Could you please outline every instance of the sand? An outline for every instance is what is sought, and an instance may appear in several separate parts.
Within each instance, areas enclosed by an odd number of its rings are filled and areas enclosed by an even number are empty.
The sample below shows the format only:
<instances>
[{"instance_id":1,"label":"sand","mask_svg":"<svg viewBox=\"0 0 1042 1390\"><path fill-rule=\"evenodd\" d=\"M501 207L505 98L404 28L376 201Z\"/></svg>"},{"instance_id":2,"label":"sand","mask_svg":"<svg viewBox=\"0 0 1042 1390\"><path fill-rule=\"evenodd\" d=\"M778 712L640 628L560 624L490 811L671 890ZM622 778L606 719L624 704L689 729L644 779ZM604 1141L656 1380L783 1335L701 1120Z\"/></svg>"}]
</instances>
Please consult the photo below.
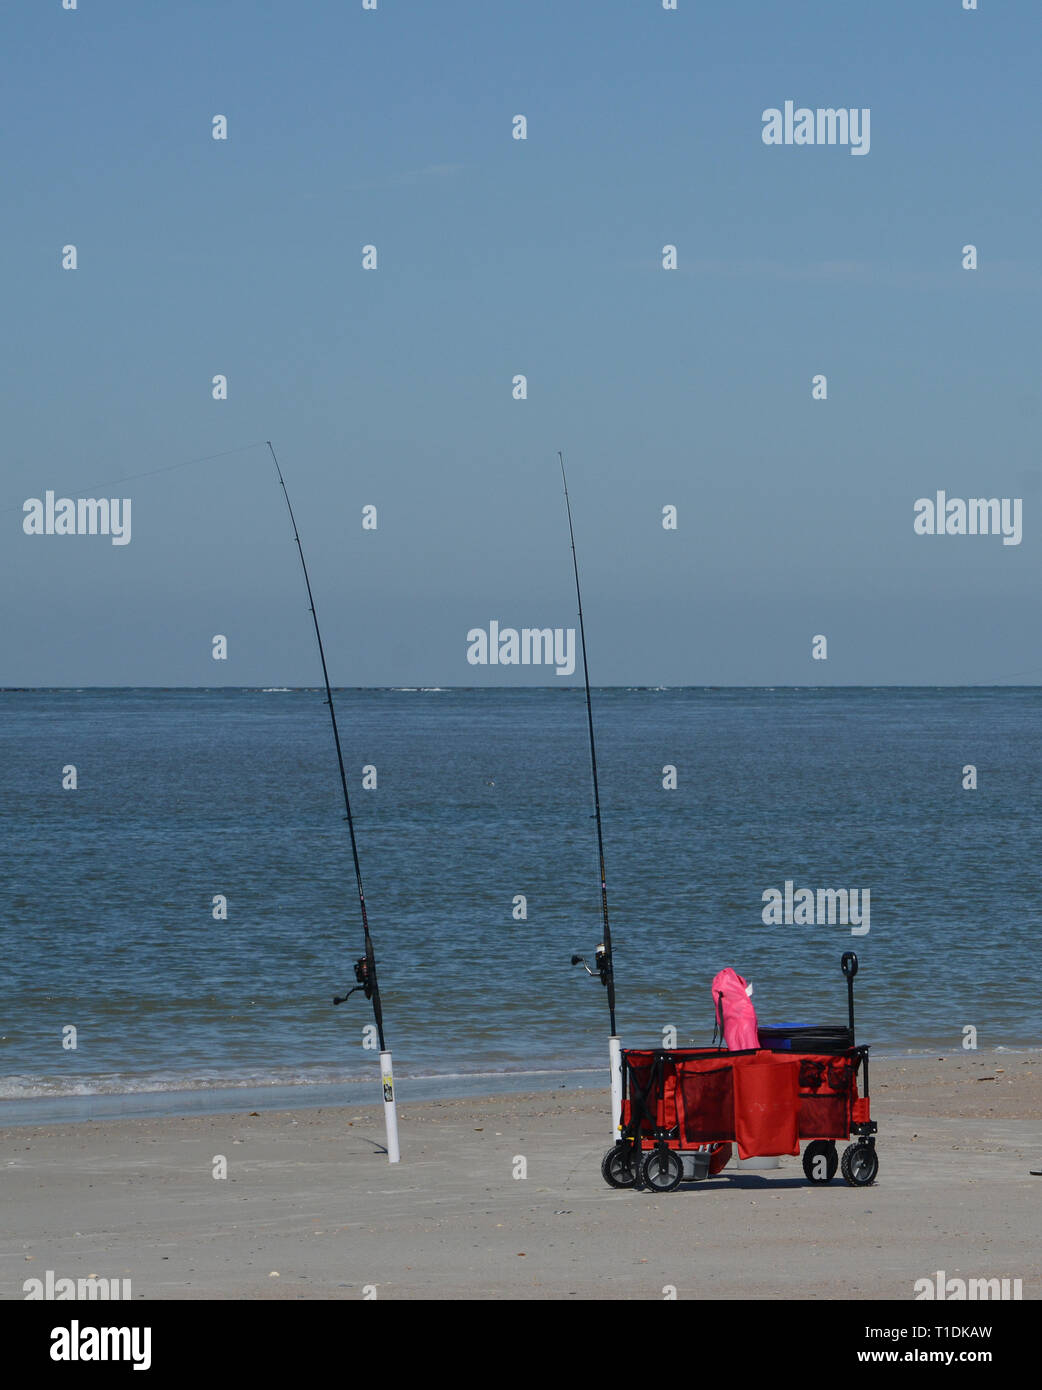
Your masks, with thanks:
<instances>
[{"instance_id":1,"label":"sand","mask_svg":"<svg viewBox=\"0 0 1042 1390\"><path fill-rule=\"evenodd\" d=\"M599 1174L600 1159L610 1143L608 1093L587 1089L409 1104L407 1080L399 1083L403 1162L392 1167L381 1152L382 1116L379 1106L73 1123L0 1129L4 1222L0 1245L0 1297L22 1300L28 1278L130 1278L134 1299L662 1299L675 1287L677 1299L913 1299L915 1282L944 1270L949 1277L1021 1279L1024 1300L1042 1297L1042 1179L1028 1172L1042 1165L1042 1056L955 1053L947 1056L872 1062L873 1114L879 1124L880 1177L871 1188L808 1185L796 1157L765 1174L735 1172L664 1195L608 1189ZM217 1155L227 1159L227 1178L213 1178Z\"/></svg>"}]
</instances>

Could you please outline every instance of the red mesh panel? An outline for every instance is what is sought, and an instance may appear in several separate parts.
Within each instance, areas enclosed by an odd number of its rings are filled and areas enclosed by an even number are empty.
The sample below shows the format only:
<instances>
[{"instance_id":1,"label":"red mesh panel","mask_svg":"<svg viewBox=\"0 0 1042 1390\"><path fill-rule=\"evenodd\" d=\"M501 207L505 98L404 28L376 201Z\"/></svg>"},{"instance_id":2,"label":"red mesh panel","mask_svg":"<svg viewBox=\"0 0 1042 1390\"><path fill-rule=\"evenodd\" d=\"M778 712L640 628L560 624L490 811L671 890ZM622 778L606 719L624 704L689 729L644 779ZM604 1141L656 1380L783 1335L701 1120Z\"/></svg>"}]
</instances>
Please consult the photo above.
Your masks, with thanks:
<instances>
[{"instance_id":1,"label":"red mesh panel","mask_svg":"<svg viewBox=\"0 0 1042 1390\"><path fill-rule=\"evenodd\" d=\"M799 1137L804 1140L814 1139L847 1138L850 1131L848 1101L846 1095L820 1094L816 1096L801 1095L799 1099L798 1118Z\"/></svg>"},{"instance_id":2,"label":"red mesh panel","mask_svg":"<svg viewBox=\"0 0 1042 1390\"><path fill-rule=\"evenodd\" d=\"M798 1064L799 1087L801 1094L837 1093L846 1094L851 1090L854 1075L852 1059L848 1056L824 1055L799 1055Z\"/></svg>"},{"instance_id":3,"label":"red mesh panel","mask_svg":"<svg viewBox=\"0 0 1042 1390\"><path fill-rule=\"evenodd\" d=\"M826 1082L827 1071L825 1062L819 1057L804 1057L798 1061L798 1083L801 1094L818 1092Z\"/></svg>"},{"instance_id":4,"label":"red mesh panel","mask_svg":"<svg viewBox=\"0 0 1042 1390\"><path fill-rule=\"evenodd\" d=\"M804 1140L816 1138L845 1138L849 1136L851 1119L850 1101L856 1094L854 1059L847 1055L815 1054L801 1056L798 1061L799 1095L798 1121L799 1137Z\"/></svg>"},{"instance_id":5,"label":"red mesh panel","mask_svg":"<svg viewBox=\"0 0 1042 1390\"><path fill-rule=\"evenodd\" d=\"M837 1056L829 1059L826 1067L826 1086L834 1092L847 1094L851 1091L854 1075L852 1060L848 1057L842 1056Z\"/></svg>"},{"instance_id":6,"label":"red mesh panel","mask_svg":"<svg viewBox=\"0 0 1042 1390\"><path fill-rule=\"evenodd\" d=\"M868 1097L854 1099L851 1108L851 1118L854 1123L864 1123L870 1121L870 1101Z\"/></svg>"},{"instance_id":7,"label":"red mesh panel","mask_svg":"<svg viewBox=\"0 0 1042 1390\"><path fill-rule=\"evenodd\" d=\"M684 1142L692 1144L734 1139L734 1098L733 1069L731 1065L721 1065L715 1061L708 1062L682 1062L678 1067L676 1098L678 1121Z\"/></svg>"}]
</instances>

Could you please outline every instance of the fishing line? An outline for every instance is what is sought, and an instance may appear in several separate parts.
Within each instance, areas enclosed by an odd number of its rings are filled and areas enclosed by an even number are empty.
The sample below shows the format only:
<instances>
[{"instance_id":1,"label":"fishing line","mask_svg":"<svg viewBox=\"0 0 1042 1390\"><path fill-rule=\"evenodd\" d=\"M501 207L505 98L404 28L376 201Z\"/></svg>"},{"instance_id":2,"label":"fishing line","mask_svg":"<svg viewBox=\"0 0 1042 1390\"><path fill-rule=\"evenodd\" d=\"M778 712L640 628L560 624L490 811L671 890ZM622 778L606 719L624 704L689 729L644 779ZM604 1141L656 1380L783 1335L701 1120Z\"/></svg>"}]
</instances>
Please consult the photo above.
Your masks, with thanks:
<instances>
[{"instance_id":1,"label":"fishing line","mask_svg":"<svg viewBox=\"0 0 1042 1390\"><path fill-rule=\"evenodd\" d=\"M252 449L264 447L266 441L255 442L204 456L196 457L142 472L103 482L98 482L80 486L80 491L85 492L114 487L126 482L154 476L203 462L223 458ZM0 509L0 515L12 511L24 512L24 502Z\"/></svg>"}]
</instances>

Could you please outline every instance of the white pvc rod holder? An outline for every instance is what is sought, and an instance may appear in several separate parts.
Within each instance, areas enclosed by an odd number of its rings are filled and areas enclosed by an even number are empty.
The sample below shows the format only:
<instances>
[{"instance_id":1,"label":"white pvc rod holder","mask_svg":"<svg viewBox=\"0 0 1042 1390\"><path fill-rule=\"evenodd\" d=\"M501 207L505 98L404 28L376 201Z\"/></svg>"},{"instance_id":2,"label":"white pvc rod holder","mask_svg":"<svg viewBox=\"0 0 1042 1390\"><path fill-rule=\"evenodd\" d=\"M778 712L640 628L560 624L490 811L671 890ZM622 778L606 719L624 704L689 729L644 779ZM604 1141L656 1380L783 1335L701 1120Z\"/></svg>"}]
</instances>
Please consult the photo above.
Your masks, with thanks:
<instances>
[{"instance_id":1,"label":"white pvc rod holder","mask_svg":"<svg viewBox=\"0 0 1042 1390\"><path fill-rule=\"evenodd\" d=\"M380 1053L380 1059L388 1158L391 1164L400 1162L399 1139L391 1053L387 1051Z\"/></svg>"},{"instance_id":2,"label":"white pvc rod holder","mask_svg":"<svg viewBox=\"0 0 1042 1390\"><path fill-rule=\"evenodd\" d=\"M613 1143L619 1139L621 1128L622 1102L622 1071L621 1040L616 1036L612 1036L609 1041L611 1092L612 1128Z\"/></svg>"}]
</instances>

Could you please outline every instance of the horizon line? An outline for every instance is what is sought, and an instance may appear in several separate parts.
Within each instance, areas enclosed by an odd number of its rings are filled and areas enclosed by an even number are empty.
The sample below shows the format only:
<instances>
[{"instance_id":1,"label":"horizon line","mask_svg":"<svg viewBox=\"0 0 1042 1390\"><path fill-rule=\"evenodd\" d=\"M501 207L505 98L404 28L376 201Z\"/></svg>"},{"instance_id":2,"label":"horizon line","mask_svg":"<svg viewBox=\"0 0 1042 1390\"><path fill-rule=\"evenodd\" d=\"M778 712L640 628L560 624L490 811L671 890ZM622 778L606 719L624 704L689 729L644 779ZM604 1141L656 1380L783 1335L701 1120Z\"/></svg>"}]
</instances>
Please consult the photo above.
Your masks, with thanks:
<instances>
[{"instance_id":1,"label":"horizon line","mask_svg":"<svg viewBox=\"0 0 1042 1390\"><path fill-rule=\"evenodd\" d=\"M1023 684L999 681L943 684L929 682L864 684L858 683L808 684L706 684L702 683L667 685L620 683L592 685L590 689L664 692L678 690L726 691L737 690L778 691L803 690L905 690L1042 689L1042 682ZM87 691L195 691L199 692L244 691L260 693L291 693L324 690L324 686L313 684L278 687L225 685L215 686L185 685L132 685L110 686L85 683L77 685L54 685L0 686L0 694L44 692L80 693ZM345 691L378 691L404 693L431 693L477 691L583 691L582 684L532 684L406 686L402 685L332 685L331 689Z\"/></svg>"}]
</instances>

